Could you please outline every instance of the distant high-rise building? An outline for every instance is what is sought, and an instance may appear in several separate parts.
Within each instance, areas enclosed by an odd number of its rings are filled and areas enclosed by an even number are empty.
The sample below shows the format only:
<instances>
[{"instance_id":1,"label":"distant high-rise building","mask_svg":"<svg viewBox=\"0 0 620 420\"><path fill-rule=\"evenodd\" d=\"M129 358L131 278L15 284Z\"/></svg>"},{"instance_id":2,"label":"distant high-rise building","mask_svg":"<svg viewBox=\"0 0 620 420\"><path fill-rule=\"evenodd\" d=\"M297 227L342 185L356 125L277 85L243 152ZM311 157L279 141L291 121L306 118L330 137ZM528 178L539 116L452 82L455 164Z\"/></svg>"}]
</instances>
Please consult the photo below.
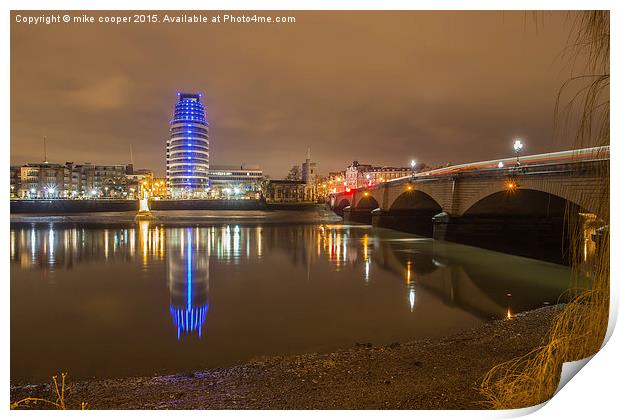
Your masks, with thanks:
<instances>
[{"instance_id":1,"label":"distant high-rise building","mask_svg":"<svg viewBox=\"0 0 620 420\"><path fill-rule=\"evenodd\" d=\"M191 93L178 93L178 101L175 106L173 117L170 123L170 138L167 142L166 156L167 160L166 177L169 190L172 198L199 198L205 195L209 186L208 176L209 166L209 154L208 123L206 117L205 107L201 102L201 94Z\"/></svg>"}]
</instances>

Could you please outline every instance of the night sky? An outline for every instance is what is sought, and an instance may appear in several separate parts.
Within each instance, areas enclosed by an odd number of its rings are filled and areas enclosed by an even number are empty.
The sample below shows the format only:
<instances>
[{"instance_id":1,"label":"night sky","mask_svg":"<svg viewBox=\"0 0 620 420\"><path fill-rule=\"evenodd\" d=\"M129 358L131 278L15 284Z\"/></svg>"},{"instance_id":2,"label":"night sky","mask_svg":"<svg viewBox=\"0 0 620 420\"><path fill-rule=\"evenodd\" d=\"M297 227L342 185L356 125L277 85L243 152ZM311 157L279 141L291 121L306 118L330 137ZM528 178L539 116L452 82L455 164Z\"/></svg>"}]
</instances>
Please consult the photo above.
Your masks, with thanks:
<instances>
[{"instance_id":1,"label":"night sky","mask_svg":"<svg viewBox=\"0 0 620 420\"><path fill-rule=\"evenodd\" d=\"M11 27L11 164L43 161L42 138L47 135L49 162L129 163L129 144L133 145L135 166L165 174L165 143L177 91L203 92L210 124L211 165L256 163L272 177L283 177L292 165L301 163L309 146L320 173L343 169L354 159L364 163L406 166L411 158L433 165L499 158L512 155L511 142L517 135L525 140L525 154L570 149L573 139L554 135L554 109L557 92L571 70L562 54L571 30L567 12L529 14L524 12L294 12L261 14L296 16L295 24L86 24L28 25L15 23L15 14L40 16L40 12L13 12ZM109 12L116 15L132 12Z\"/></svg>"}]
</instances>

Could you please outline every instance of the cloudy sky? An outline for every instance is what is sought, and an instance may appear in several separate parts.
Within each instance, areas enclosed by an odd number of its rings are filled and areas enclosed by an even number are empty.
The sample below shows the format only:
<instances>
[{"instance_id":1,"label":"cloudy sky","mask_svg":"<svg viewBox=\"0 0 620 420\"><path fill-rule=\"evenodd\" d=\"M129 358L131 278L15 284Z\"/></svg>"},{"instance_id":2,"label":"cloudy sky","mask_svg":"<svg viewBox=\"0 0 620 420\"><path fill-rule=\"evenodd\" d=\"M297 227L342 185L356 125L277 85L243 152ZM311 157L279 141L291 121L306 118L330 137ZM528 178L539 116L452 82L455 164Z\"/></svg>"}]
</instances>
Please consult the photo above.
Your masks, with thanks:
<instances>
[{"instance_id":1,"label":"cloudy sky","mask_svg":"<svg viewBox=\"0 0 620 420\"><path fill-rule=\"evenodd\" d=\"M309 146L321 173L342 169L354 159L367 163L406 166L411 158L431 164L454 163L510 156L512 138L524 138L527 154L567 149L573 144L571 138L554 135L554 109L557 92L572 70L562 56L571 28L567 12L528 14L521 12L303 12L269 13L296 16L295 24L74 24L28 25L16 22L15 15L41 15L36 12L12 12L11 35L11 164L42 161L42 137L48 136L48 161L62 162L128 163L130 143L133 147L135 165L165 174L165 142L177 91L203 92L210 122L211 164L257 163L272 177L283 177L292 165L301 163ZM111 12L107 15L133 15L129 12Z\"/></svg>"}]
</instances>

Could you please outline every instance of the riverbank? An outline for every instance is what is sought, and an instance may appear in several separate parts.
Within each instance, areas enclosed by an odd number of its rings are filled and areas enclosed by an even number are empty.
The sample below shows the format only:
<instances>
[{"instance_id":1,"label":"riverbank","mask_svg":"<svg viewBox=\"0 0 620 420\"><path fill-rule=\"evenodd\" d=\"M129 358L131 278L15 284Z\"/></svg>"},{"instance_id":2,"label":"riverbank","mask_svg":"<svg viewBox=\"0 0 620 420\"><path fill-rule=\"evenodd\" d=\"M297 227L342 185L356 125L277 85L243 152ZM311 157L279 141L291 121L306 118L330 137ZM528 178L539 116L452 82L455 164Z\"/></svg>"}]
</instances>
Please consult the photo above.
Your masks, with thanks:
<instances>
[{"instance_id":1,"label":"riverbank","mask_svg":"<svg viewBox=\"0 0 620 420\"><path fill-rule=\"evenodd\" d=\"M369 343L361 343L352 348L325 354L310 354L294 356L260 358L235 367L199 371L185 374L119 379L110 379L74 382L66 401L69 407L79 408L80 402L86 401L91 409L478 409L483 408L479 387L482 377L494 365L524 354L540 345L547 336L554 316L562 306L556 305L518 314L511 319L491 322L477 328L439 340L423 340L377 347ZM11 402L26 397L52 398L52 389L48 384L11 386Z\"/></svg>"},{"instance_id":2,"label":"riverbank","mask_svg":"<svg viewBox=\"0 0 620 420\"><path fill-rule=\"evenodd\" d=\"M239 210L155 210L151 211L152 217L148 221L154 224L159 224L169 226L193 226L221 224L248 225L282 223L293 223L297 224L312 223L333 223L341 221L341 218L324 205L313 205L312 207L300 209ZM10 219L11 223L59 223L87 225L118 226L135 225L136 211L124 211L122 212L106 212L59 214L11 214Z\"/></svg>"},{"instance_id":3,"label":"riverbank","mask_svg":"<svg viewBox=\"0 0 620 420\"><path fill-rule=\"evenodd\" d=\"M62 199L38 199L34 200L22 199L11 199L10 204L10 214L36 214L40 215L57 214L128 212L137 212L139 208L139 200L103 199L80 200ZM235 200L171 200L164 199L160 200L149 200L149 206L152 211L209 211L213 210L222 211L238 210L243 211L255 211L259 210L268 211L278 210L297 211L315 211L319 209L327 209L327 205L323 203L303 202L279 203L253 199Z\"/></svg>"}]
</instances>

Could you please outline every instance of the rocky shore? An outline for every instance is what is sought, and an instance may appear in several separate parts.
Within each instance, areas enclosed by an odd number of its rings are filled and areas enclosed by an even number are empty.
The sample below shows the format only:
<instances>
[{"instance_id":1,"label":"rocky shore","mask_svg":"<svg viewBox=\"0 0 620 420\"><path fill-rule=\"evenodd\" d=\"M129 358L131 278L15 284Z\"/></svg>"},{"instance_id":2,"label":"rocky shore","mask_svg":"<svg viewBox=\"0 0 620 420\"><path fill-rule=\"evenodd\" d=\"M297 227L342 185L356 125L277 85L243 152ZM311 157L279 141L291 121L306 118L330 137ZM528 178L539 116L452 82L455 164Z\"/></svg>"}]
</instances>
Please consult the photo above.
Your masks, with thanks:
<instances>
[{"instance_id":1,"label":"rocky shore","mask_svg":"<svg viewBox=\"0 0 620 420\"><path fill-rule=\"evenodd\" d=\"M359 343L353 348L326 354L308 354L295 356L262 358L234 367L163 376L83 381L72 383L66 401L68 408L79 408L82 401L88 402L90 409L477 409L484 408L479 390L481 379L493 365L524 354L543 343L547 335L553 318L561 306L553 306L519 314L512 318L488 323L478 328L439 340L424 340L378 347L368 343ZM11 402L26 397L52 398L53 392L49 384L11 386Z\"/></svg>"}]
</instances>

